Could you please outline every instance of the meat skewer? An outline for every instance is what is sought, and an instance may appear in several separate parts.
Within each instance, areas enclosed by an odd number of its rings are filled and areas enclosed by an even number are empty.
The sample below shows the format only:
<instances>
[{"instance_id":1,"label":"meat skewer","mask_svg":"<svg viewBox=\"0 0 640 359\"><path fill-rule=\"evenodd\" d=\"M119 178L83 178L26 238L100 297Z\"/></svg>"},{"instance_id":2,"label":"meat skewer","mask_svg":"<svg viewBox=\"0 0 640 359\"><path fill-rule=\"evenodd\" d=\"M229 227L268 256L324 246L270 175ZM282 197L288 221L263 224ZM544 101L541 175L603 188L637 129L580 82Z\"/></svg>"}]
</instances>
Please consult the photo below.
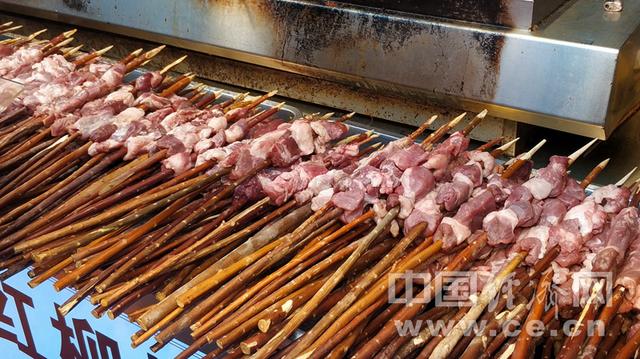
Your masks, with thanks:
<instances>
[{"instance_id":1,"label":"meat skewer","mask_svg":"<svg viewBox=\"0 0 640 359\"><path fill-rule=\"evenodd\" d=\"M461 337L466 328L471 322L476 320L477 318L488 304L489 301L496 295L497 291L502 285L507 275L509 275L524 259L528 252L518 252L503 268L503 270L495 277L490 286L486 287L482 292L477 303L472 308L464 320L456 324L456 336L451 335L438 346L431 357L434 358L440 358L446 356Z\"/></svg>"},{"instance_id":2,"label":"meat skewer","mask_svg":"<svg viewBox=\"0 0 640 359\"><path fill-rule=\"evenodd\" d=\"M4 232L6 234L15 229L19 228L34 216L40 214L39 208L44 208L55 201L60 197L68 195L68 193L92 177L123 156L123 151L119 151L108 155L100 155L97 157L105 157L100 162L93 167L85 174L74 182L70 183L50 194L45 194L45 200L38 203L34 201L32 204L33 208L25 213L21 214L18 219L14 219L14 223L5 229ZM6 241L16 242L37 230L43 225L52 221L68 213L69 209L65 212L61 207L55 214L46 215L37 220L14 234L7 237ZM66 207L72 209L83 204L82 192L67 202ZM177 90L185 86L190 79L186 77L185 81L176 83L177 87L171 90ZM77 151L82 156L92 144L86 144ZM88 198L93 197L93 194L89 193ZM11 219L5 216L3 220ZM23 207L22 212L28 209ZM27 205L31 204L29 201ZM144 165L149 166L149 164Z\"/></svg>"},{"instance_id":3,"label":"meat skewer","mask_svg":"<svg viewBox=\"0 0 640 359\"><path fill-rule=\"evenodd\" d=\"M544 256L546 257L553 258L558 253L557 249L554 253L554 248L547 253L551 255L549 256ZM596 167L592 173L598 172L600 171L603 164L600 164L600 165ZM591 173L588 177L592 179L594 177ZM529 334L528 332L524 331L522 333ZM588 183L584 183L583 181L583 185L588 185ZM606 164L606 162L603 163ZM517 343L520 344L520 343L521 342ZM520 350L519 348L518 351Z\"/></svg>"},{"instance_id":4,"label":"meat skewer","mask_svg":"<svg viewBox=\"0 0 640 359\"><path fill-rule=\"evenodd\" d=\"M22 251L29 248L35 244L40 243L45 243L51 240L47 239L46 241L36 238L33 239L19 244L16 248L16 249ZM22 235L28 233L31 228L26 228L21 231ZM71 206L67 204L66 207L72 209L77 206L75 205ZM163 158L163 156L160 152L157 157L159 158ZM98 183L98 187L102 187L103 186ZM258 117L258 119L262 118L263 117ZM60 215L60 213L57 214Z\"/></svg>"},{"instance_id":5,"label":"meat skewer","mask_svg":"<svg viewBox=\"0 0 640 359\"><path fill-rule=\"evenodd\" d=\"M381 344L381 339L380 332L379 334L376 338L376 341L370 341L367 346L367 350L377 350ZM456 336L449 335L438 347L442 348L444 346L451 346L446 350L451 350L453 347L450 343L455 340L454 345L457 343L457 339L451 339L455 337ZM485 245L482 242L486 241L486 236L483 241L477 242L481 246ZM384 335L389 335L391 332L391 328L389 325L389 331L383 333L389 333ZM512 172L508 170L505 170L504 173L508 175ZM576 152L584 152L584 148L580 150ZM475 313L478 313L478 310L476 310ZM362 353L358 353L359 356ZM514 164L516 163L518 162L514 162ZM415 311L415 309L412 310ZM421 306L416 306L419 307Z\"/></svg>"}]
</instances>

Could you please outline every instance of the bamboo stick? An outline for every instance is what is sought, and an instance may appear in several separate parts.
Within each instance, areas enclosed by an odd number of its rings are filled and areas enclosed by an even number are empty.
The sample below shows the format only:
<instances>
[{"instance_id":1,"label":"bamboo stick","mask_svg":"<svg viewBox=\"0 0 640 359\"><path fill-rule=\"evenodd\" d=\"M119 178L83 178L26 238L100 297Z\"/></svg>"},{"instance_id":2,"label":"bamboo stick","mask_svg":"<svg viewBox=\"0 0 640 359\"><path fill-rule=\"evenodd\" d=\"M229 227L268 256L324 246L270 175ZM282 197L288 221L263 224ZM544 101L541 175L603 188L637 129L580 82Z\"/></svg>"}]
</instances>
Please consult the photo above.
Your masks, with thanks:
<instances>
[{"instance_id":1,"label":"bamboo stick","mask_svg":"<svg viewBox=\"0 0 640 359\"><path fill-rule=\"evenodd\" d=\"M496 295L509 274L523 261L524 256L518 252L510 261L496 276L493 280L484 287L477 301L465 316L456 325L448 334L446 338L436 347L430 357L432 359L445 358L453 348L457 342L468 329L473 322L479 317L489 303Z\"/></svg>"},{"instance_id":2,"label":"bamboo stick","mask_svg":"<svg viewBox=\"0 0 640 359\"><path fill-rule=\"evenodd\" d=\"M368 235L364 237L361 243L359 243L358 247L330 278L329 277L322 287L304 306L294 317L290 319L280 332L279 332L266 344L255 353L254 358L265 358L272 354L285 339L298 327L329 293L345 275L374 239L376 239L389 223L395 218L399 211L398 207L389 211L385 216Z\"/></svg>"},{"instance_id":3,"label":"bamboo stick","mask_svg":"<svg viewBox=\"0 0 640 359\"><path fill-rule=\"evenodd\" d=\"M143 329L147 329L159 321L176 307L176 299L180 294L184 293L205 279L216 273L236 261L262 247L287 231L292 227L302 222L305 218L311 214L310 205L297 208L285 216L262 229L243 244L210 267L205 270L189 282L160 302L151 310L140 317L137 322Z\"/></svg>"},{"instance_id":4,"label":"bamboo stick","mask_svg":"<svg viewBox=\"0 0 640 359\"><path fill-rule=\"evenodd\" d=\"M529 313L521 331L517 339L512 358L517 359L522 359L527 358L530 354L530 350L532 339L533 323L538 322L543 314L549 288L553 274L553 270L547 270L540 280L537 287L533 302L533 306Z\"/></svg>"},{"instance_id":5,"label":"bamboo stick","mask_svg":"<svg viewBox=\"0 0 640 359\"><path fill-rule=\"evenodd\" d=\"M405 250L426 228L426 224L422 223L413 228L399 243L359 281L357 285L310 330L306 334L304 337L291 352L292 356L298 355L308 348L320 334L355 302L362 293L381 276L383 272L393 264L403 254Z\"/></svg>"}]
</instances>

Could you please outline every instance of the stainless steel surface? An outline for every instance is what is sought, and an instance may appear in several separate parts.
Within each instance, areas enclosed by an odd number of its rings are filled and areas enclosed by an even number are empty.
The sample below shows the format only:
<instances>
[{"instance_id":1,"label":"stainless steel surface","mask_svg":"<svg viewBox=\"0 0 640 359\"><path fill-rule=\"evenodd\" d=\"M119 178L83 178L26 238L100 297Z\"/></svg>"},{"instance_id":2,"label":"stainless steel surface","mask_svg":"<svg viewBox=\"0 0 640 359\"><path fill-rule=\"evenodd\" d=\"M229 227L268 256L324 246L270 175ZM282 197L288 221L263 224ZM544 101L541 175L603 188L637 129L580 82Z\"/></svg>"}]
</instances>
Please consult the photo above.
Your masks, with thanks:
<instances>
[{"instance_id":1,"label":"stainless steel surface","mask_svg":"<svg viewBox=\"0 0 640 359\"><path fill-rule=\"evenodd\" d=\"M603 12L599 0L577 0L567 5L533 32L485 26L393 12L368 11L331 2L291 1L215 1L193 0L177 2L168 0L142 1L107 0L96 2L84 1L0 0L2 8L162 42L185 48L291 72L339 82L346 85L411 98L421 102L476 111L487 106L494 116L603 139L636 110L640 97L640 72L637 67L640 15L640 2L626 4L626 9L615 17Z\"/></svg>"},{"instance_id":2,"label":"stainless steel surface","mask_svg":"<svg viewBox=\"0 0 640 359\"><path fill-rule=\"evenodd\" d=\"M529 29L550 15L568 0L461 0L439 1L409 0L340 0L339 2L360 5L380 9L392 10L416 14L434 16L443 18L510 27Z\"/></svg>"}]
</instances>

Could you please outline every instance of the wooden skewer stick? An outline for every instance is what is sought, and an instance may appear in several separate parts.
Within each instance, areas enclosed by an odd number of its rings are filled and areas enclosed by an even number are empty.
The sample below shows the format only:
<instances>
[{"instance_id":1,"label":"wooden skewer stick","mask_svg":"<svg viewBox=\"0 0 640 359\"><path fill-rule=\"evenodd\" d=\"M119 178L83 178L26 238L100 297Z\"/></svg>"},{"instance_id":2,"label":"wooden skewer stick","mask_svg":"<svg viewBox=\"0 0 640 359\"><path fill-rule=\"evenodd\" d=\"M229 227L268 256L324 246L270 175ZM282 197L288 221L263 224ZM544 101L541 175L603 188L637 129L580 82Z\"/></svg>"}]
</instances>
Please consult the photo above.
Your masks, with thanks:
<instances>
[{"instance_id":1,"label":"wooden skewer stick","mask_svg":"<svg viewBox=\"0 0 640 359\"><path fill-rule=\"evenodd\" d=\"M55 53L70 43L75 39L73 38L68 38L55 45L51 47L45 51L43 51L43 57L46 57Z\"/></svg>"},{"instance_id":2,"label":"wooden skewer stick","mask_svg":"<svg viewBox=\"0 0 640 359\"><path fill-rule=\"evenodd\" d=\"M32 41L39 35L47 31L47 29L42 29L40 30L35 32L25 37L15 38L8 39L0 41L0 44L13 44L14 46L18 46ZM2 33L5 33L13 30L9 29L5 29ZM20 26L16 28L20 28L23 26Z\"/></svg>"},{"instance_id":3,"label":"wooden skewer stick","mask_svg":"<svg viewBox=\"0 0 640 359\"><path fill-rule=\"evenodd\" d=\"M589 184L593 182L598 175L604 170L610 161L610 159L608 158L601 162L595 167L590 172L581 182L580 185L583 189L586 189Z\"/></svg>"},{"instance_id":4,"label":"wooden skewer stick","mask_svg":"<svg viewBox=\"0 0 640 359\"><path fill-rule=\"evenodd\" d=\"M519 141L520 137L518 137L514 139L497 148L492 151L491 152L491 156L495 158L499 157L500 156Z\"/></svg>"},{"instance_id":5,"label":"wooden skewer stick","mask_svg":"<svg viewBox=\"0 0 640 359\"><path fill-rule=\"evenodd\" d=\"M428 149L436 142L440 139L460 122L466 116L466 112L458 116L439 128L428 136L421 144L424 149Z\"/></svg>"},{"instance_id":6,"label":"wooden skewer stick","mask_svg":"<svg viewBox=\"0 0 640 359\"><path fill-rule=\"evenodd\" d=\"M482 152L487 151L493 147L503 142L504 138L504 136L500 136L500 137L495 138L477 147L475 150L478 151Z\"/></svg>"},{"instance_id":7,"label":"wooden skewer stick","mask_svg":"<svg viewBox=\"0 0 640 359\"><path fill-rule=\"evenodd\" d=\"M159 72L160 74L164 74L166 73L179 64L185 60L188 56L186 55L183 56L177 59L171 63L162 68Z\"/></svg>"},{"instance_id":8,"label":"wooden skewer stick","mask_svg":"<svg viewBox=\"0 0 640 359\"><path fill-rule=\"evenodd\" d=\"M624 185L626 185L625 184L637 169L637 167L635 167L631 170L617 182L616 181L615 186L620 187Z\"/></svg>"},{"instance_id":9,"label":"wooden skewer stick","mask_svg":"<svg viewBox=\"0 0 640 359\"><path fill-rule=\"evenodd\" d=\"M0 34L4 34L7 33L12 32L19 29L23 27L22 25L18 25L13 27L2 29L0 30ZM4 41L6 41L5 39Z\"/></svg>"},{"instance_id":10,"label":"wooden skewer stick","mask_svg":"<svg viewBox=\"0 0 640 359\"><path fill-rule=\"evenodd\" d=\"M80 56L73 61L73 64L77 67L84 65L97 58L103 55L113 48L113 44L108 46L100 50L94 51L88 54Z\"/></svg>"},{"instance_id":11,"label":"wooden skewer stick","mask_svg":"<svg viewBox=\"0 0 640 359\"><path fill-rule=\"evenodd\" d=\"M536 145L530 150L521 156L520 156L503 172L502 177L505 178L511 177L518 170L528 161L532 158L535 153L546 143L546 139L543 139Z\"/></svg>"},{"instance_id":12,"label":"wooden skewer stick","mask_svg":"<svg viewBox=\"0 0 640 359\"><path fill-rule=\"evenodd\" d=\"M574 163L577 159L587 151L598 139L594 139L582 147L575 151L575 152L568 156L569 160L569 166Z\"/></svg>"},{"instance_id":13,"label":"wooden skewer stick","mask_svg":"<svg viewBox=\"0 0 640 359\"><path fill-rule=\"evenodd\" d=\"M339 283L356 261L368 247L373 240L377 238L391 221L395 218L400 209L396 207L388 212L385 216L367 236L365 236L354 253L331 275L319 290L303 307L300 311L289 320L285 325L270 341L257 351L253 357L256 359L265 358L271 355L286 338L289 337L320 303L335 287Z\"/></svg>"},{"instance_id":14,"label":"wooden skewer stick","mask_svg":"<svg viewBox=\"0 0 640 359\"><path fill-rule=\"evenodd\" d=\"M493 279L493 280L484 287L474 306L470 308L466 315L457 323L442 341L438 344L429 358L432 359L445 359L455 345L463 335L467 332L469 328L478 318L490 302L496 295L506 279L525 258L521 253L517 253L510 261Z\"/></svg>"},{"instance_id":15,"label":"wooden skewer stick","mask_svg":"<svg viewBox=\"0 0 640 359\"><path fill-rule=\"evenodd\" d=\"M147 312L135 321L144 329L149 329L177 307L176 298L185 293L203 281L239 260L251 254L255 248L259 248L274 240L279 236L284 234L291 226L301 224L312 212L309 204L294 210L273 223L265 227L254 235L244 243L202 272L189 282L160 302Z\"/></svg>"},{"instance_id":16,"label":"wooden skewer stick","mask_svg":"<svg viewBox=\"0 0 640 359\"><path fill-rule=\"evenodd\" d=\"M308 331L302 339L290 353L291 357L299 354L315 341L335 319L347 310L369 286L381 276L385 270L403 254L405 250L420 234L424 232L426 225L423 223L416 226L394 246L390 252L358 281L355 287L327 313L323 317L312 329Z\"/></svg>"},{"instance_id":17,"label":"wooden skewer stick","mask_svg":"<svg viewBox=\"0 0 640 359\"><path fill-rule=\"evenodd\" d=\"M161 45L144 53L127 63L126 62L126 66L125 73L128 73L146 61L150 60L166 47L166 45Z\"/></svg>"},{"instance_id":18,"label":"wooden skewer stick","mask_svg":"<svg viewBox=\"0 0 640 359\"><path fill-rule=\"evenodd\" d=\"M13 23L13 21L8 21L8 22L1 24L0 25L0 29L3 29L8 27L12 25Z\"/></svg>"},{"instance_id":19,"label":"wooden skewer stick","mask_svg":"<svg viewBox=\"0 0 640 359\"><path fill-rule=\"evenodd\" d=\"M366 343L356 354L357 357L370 357L379 351L382 346L386 345L394 334L395 327L392 321L386 323L382 330L373 338ZM487 244L487 238L486 234L482 234L454 258L448 265L446 271L458 270L458 266L462 263L467 263L470 258L475 258L479 252ZM412 303L412 305L407 306L397 313L393 320L406 320L412 318L423 308L425 304ZM516 170L511 168L517 166L522 166L526 160L532 156L545 142L544 140L519 158L523 161L521 165L516 161L502 173L503 178L509 178ZM441 288L436 280L432 280L429 286L416 296L416 301L425 298L433 298L436 293L440 292ZM435 253L439 252L443 244L441 240L437 240L432 245ZM452 350L455 343L448 349Z\"/></svg>"},{"instance_id":20,"label":"wooden skewer stick","mask_svg":"<svg viewBox=\"0 0 640 359\"><path fill-rule=\"evenodd\" d=\"M549 289L553 275L553 270L549 269L543 276L538 283L537 289L534 296L533 302L533 306L526 320L522 326L522 329L517 339L512 358L517 359L522 359L530 357L530 349L532 338L531 333L534 329L532 324L539 321L544 313L544 310Z\"/></svg>"},{"instance_id":21,"label":"wooden skewer stick","mask_svg":"<svg viewBox=\"0 0 640 359\"><path fill-rule=\"evenodd\" d=\"M23 27L23 25L18 25L10 27L10 25L14 22L8 22L2 25L8 24L10 24L6 26L2 26L2 32L0 33L4 33L14 31L19 29Z\"/></svg>"},{"instance_id":22,"label":"wooden skewer stick","mask_svg":"<svg viewBox=\"0 0 640 359\"><path fill-rule=\"evenodd\" d=\"M62 56L68 59L75 55L75 54L85 45L81 44L77 46L72 48L66 49L62 51Z\"/></svg>"},{"instance_id":23,"label":"wooden skewer stick","mask_svg":"<svg viewBox=\"0 0 640 359\"><path fill-rule=\"evenodd\" d=\"M433 115L428 119L424 122L415 130L409 135L407 136L412 140L410 141L414 141L423 133L435 122L438 117L437 115Z\"/></svg>"},{"instance_id":24,"label":"wooden skewer stick","mask_svg":"<svg viewBox=\"0 0 640 359\"><path fill-rule=\"evenodd\" d=\"M461 131L464 136L468 136L474 128L478 126L485 118L488 113L488 109L484 109L484 110L477 114L465 128Z\"/></svg>"},{"instance_id":25,"label":"wooden skewer stick","mask_svg":"<svg viewBox=\"0 0 640 359\"><path fill-rule=\"evenodd\" d=\"M49 51L52 47L56 47L57 46L65 40L68 39L72 38L72 37L77 31L77 29L73 29L68 31L64 32L48 41L48 43L43 46L41 50L45 52Z\"/></svg>"},{"instance_id":26,"label":"wooden skewer stick","mask_svg":"<svg viewBox=\"0 0 640 359\"><path fill-rule=\"evenodd\" d=\"M626 289L620 286L615 288L615 289L608 304L604 306L597 320L602 323L603 327L608 328L623 301ZM581 354L580 358L594 358L602 341L605 338L597 331L590 336Z\"/></svg>"}]
</instances>

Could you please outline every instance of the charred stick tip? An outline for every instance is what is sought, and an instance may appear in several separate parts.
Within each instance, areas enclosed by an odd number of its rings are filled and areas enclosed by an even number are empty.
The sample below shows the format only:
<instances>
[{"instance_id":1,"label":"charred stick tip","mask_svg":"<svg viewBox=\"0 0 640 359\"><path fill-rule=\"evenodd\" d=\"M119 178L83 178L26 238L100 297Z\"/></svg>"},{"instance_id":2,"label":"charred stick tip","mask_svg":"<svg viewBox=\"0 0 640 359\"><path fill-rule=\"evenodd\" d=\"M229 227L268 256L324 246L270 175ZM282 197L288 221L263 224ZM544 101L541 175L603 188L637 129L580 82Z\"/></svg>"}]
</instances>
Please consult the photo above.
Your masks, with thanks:
<instances>
[{"instance_id":1,"label":"charred stick tip","mask_svg":"<svg viewBox=\"0 0 640 359\"><path fill-rule=\"evenodd\" d=\"M143 55L146 59L150 59L154 57L163 50L166 46L167 45L161 45L148 51Z\"/></svg>"},{"instance_id":2,"label":"charred stick tip","mask_svg":"<svg viewBox=\"0 0 640 359\"><path fill-rule=\"evenodd\" d=\"M327 120L334 116L335 114L335 112L330 112L320 117L320 120Z\"/></svg>"},{"instance_id":3,"label":"charred stick tip","mask_svg":"<svg viewBox=\"0 0 640 359\"><path fill-rule=\"evenodd\" d=\"M489 110L485 109L484 110L477 114L462 131L462 133L466 136L476 127L484 120Z\"/></svg>"},{"instance_id":4,"label":"charred stick tip","mask_svg":"<svg viewBox=\"0 0 640 359\"><path fill-rule=\"evenodd\" d=\"M101 56L108 52L110 50L115 46L112 45L110 45L106 47L95 52L95 53L97 56Z\"/></svg>"},{"instance_id":5,"label":"charred stick tip","mask_svg":"<svg viewBox=\"0 0 640 359\"><path fill-rule=\"evenodd\" d=\"M77 29L74 29L67 31L62 34L64 38L69 38L73 35L79 30Z\"/></svg>"},{"instance_id":6,"label":"charred stick tip","mask_svg":"<svg viewBox=\"0 0 640 359\"><path fill-rule=\"evenodd\" d=\"M580 148L570 155L568 156L569 160L569 165L573 164L576 160L588 150L598 139L593 139L585 145Z\"/></svg>"},{"instance_id":7,"label":"charred stick tip","mask_svg":"<svg viewBox=\"0 0 640 359\"><path fill-rule=\"evenodd\" d=\"M45 28L46 29L42 29L33 33L27 37L27 40L30 41L37 37L39 35L49 30Z\"/></svg>"},{"instance_id":8,"label":"charred stick tip","mask_svg":"<svg viewBox=\"0 0 640 359\"><path fill-rule=\"evenodd\" d=\"M419 126L415 131L408 135L408 137L415 141L415 139L419 136L431 126L435 121L438 117L437 115L433 115Z\"/></svg>"},{"instance_id":9,"label":"charred stick tip","mask_svg":"<svg viewBox=\"0 0 640 359\"><path fill-rule=\"evenodd\" d=\"M81 44L77 46L64 51L63 52L63 56L69 56L73 55L81 49L81 48L85 45Z\"/></svg>"}]
</instances>

